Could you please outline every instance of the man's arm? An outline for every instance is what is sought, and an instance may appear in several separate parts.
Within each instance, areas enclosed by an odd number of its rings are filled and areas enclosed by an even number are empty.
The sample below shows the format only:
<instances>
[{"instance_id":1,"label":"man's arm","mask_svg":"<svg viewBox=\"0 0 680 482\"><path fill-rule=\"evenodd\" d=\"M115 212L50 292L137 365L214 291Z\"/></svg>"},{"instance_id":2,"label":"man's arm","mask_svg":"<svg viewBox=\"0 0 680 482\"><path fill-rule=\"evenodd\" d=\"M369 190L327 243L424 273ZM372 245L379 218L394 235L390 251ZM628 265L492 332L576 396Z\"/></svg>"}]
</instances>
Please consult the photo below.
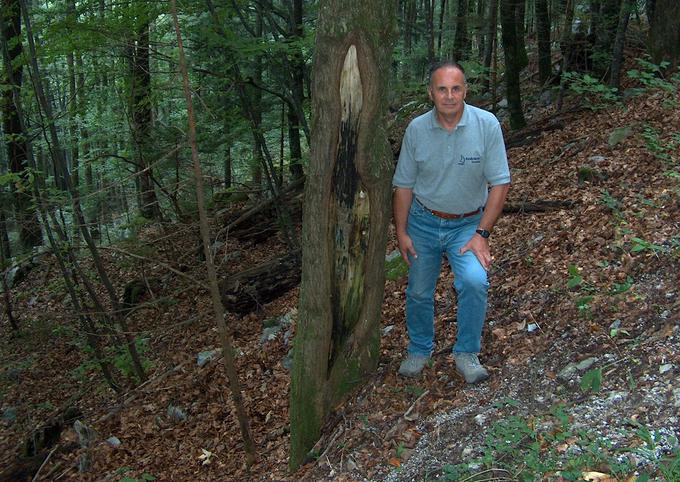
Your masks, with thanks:
<instances>
[{"instance_id":1,"label":"man's arm","mask_svg":"<svg viewBox=\"0 0 680 482\"><path fill-rule=\"evenodd\" d=\"M494 186L490 189L483 215L479 223L478 229L483 229L491 232L502 211L510 185L509 183ZM489 270L492 261L489 246L488 240L476 233L460 250L461 255L470 249L475 254L485 270Z\"/></svg>"},{"instance_id":2,"label":"man's arm","mask_svg":"<svg viewBox=\"0 0 680 482\"><path fill-rule=\"evenodd\" d=\"M399 250L404 261L410 266L409 254L415 258L417 255L411 239L407 232L407 226L409 211L413 197L412 189L399 187L396 187L393 196L393 213Z\"/></svg>"}]
</instances>

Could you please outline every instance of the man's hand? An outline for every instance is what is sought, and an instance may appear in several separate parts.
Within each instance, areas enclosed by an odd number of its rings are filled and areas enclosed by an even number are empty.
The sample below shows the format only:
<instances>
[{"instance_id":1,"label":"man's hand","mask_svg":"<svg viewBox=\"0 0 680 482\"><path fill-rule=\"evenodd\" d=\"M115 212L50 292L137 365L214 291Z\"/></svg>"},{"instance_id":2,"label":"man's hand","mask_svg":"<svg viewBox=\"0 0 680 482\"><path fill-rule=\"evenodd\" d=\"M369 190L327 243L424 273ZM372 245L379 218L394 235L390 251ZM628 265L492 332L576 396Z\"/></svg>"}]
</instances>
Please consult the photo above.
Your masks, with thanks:
<instances>
[{"instance_id":1,"label":"man's hand","mask_svg":"<svg viewBox=\"0 0 680 482\"><path fill-rule=\"evenodd\" d=\"M414 247L412 240L408 234L404 233L397 236L399 250L403 259L410 267L411 263L409 259L409 253L413 258L417 258L417 254Z\"/></svg>"},{"instance_id":2,"label":"man's hand","mask_svg":"<svg viewBox=\"0 0 680 482\"><path fill-rule=\"evenodd\" d=\"M490 268L492 260L488 240L476 233L460 250L460 254L463 254L468 251L471 250L475 255L484 269L488 271Z\"/></svg>"}]
</instances>

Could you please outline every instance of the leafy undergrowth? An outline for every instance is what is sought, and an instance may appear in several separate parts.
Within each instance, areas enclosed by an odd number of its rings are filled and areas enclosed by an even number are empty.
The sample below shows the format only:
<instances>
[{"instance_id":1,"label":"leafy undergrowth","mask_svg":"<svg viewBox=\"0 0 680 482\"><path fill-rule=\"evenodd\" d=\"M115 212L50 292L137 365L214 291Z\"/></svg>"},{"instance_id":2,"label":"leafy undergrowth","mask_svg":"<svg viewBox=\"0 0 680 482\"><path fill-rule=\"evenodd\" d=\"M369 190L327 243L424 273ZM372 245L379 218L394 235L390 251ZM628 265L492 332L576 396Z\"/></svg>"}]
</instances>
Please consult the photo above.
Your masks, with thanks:
<instances>
[{"instance_id":1,"label":"leafy undergrowth","mask_svg":"<svg viewBox=\"0 0 680 482\"><path fill-rule=\"evenodd\" d=\"M377 374L350 400L336 410L308 464L292 475L287 472L289 372L285 364L295 323L263 339L263 329L295 309L297 289L242 320L230 317L243 391L259 453L256 465L248 470L222 364L214 360L199 368L196 356L219 345L208 294L200 285L204 278L195 227L148 226L138 240L103 252L119 293L131 279L148 280L151 288L143 302L129 317L130 327L140 338L151 381L118 397L103 383L72 320L65 291L53 259L47 255L11 293L22 333L2 338L0 464L10 466L36 430L72 405L80 411L79 419L97 433L89 447L83 448L70 424L60 432L40 473L45 480L430 480L679 480L677 444L680 406L678 302L680 239L678 144L680 140L680 94L656 88L631 99L624 105L563 115L564 128L545 133L534 144L509 150L513 183L508 203L514 206L556 200L573 202L570 207L534 212L529 209L504 215L493 233L490 304L481 357L493 375L488 382L469 388L455 372L449 350L455 338L455 295L451 289L452 275L445 265L436 296L437 352L421 379L405 380L395 374L405 350L404 301L405 280L392 265L385 292L381 356ZM241 245L221 232L217 258L223 275L255 264L283 249L277 238L256 246ZM534 126L545 124L554 112L534 111ZM130 370L124 355L112 353L122 373ZM81 473L77 466L84 461L89 469ZM387 252L395 250L393 234Z\"/></svg>"}]
</instances>

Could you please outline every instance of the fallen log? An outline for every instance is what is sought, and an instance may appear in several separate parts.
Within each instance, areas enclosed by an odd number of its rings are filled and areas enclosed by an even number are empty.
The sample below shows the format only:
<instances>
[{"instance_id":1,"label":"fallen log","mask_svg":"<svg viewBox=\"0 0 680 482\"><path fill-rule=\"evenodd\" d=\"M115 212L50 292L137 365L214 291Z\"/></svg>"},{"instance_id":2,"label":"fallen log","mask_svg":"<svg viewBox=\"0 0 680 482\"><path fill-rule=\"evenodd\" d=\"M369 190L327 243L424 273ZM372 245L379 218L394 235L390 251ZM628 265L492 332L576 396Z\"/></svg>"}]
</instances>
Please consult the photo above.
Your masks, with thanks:
<instances>
[{"instance_id":1,"label":"fallen log","mask_svg":"<svg viewBox=\"0 0 680 482\"><path fill-rule=\"evenodd\" d=\"M301 271L301 251L295 251L282 257L271 260L228 277L220 282L220 292L225 309L240 316L250 313L258 309L263 305L285 294L300 283Z\"/></svg>"},{"instance_id":2,"label":"fallen log","mask_svg":"<svg viewBox=\"0 0 680 482\"><path fill-rule=\"evenodd\" d=\"M541 212L552 211L562 209L568 209L574 207L576 203L574 201L552 200L539 200L530 202L524 201L517 203L510 203L505 205L503 209L503 213L518 213Z\"/></svg>"}]
</instances>

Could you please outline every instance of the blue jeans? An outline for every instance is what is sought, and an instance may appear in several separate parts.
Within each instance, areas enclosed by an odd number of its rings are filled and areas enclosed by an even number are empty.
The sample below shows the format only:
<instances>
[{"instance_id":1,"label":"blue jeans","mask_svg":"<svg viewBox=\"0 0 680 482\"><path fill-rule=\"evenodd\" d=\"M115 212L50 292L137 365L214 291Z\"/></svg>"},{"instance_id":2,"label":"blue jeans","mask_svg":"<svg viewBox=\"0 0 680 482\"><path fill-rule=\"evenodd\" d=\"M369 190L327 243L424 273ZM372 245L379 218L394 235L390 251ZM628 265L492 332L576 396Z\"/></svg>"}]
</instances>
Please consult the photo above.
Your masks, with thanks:
<instances>
[{"instance_id":1,"label":"blue jeans","mask_svg":"<svg viewBox=\"0 0 680 482\"><path fill-rule=\"evenodd\" d=\"M488 283L486 271L472 251L468 251L462 255L458 252L473 236L481 218L481 213L466 218L449 220L437 217L427 210L414 199L409 212L407 231L413 242L417 258L410 257L411 263L406 294L406 315L409 338L408 354L431 356L433 347L434 331L434 294L441 267L442 255L446 254L454 275L454 285L458 299L457 322L457 338L453 352L477 353L480 351L482 328L486 314Z\"/></svg>"}]
</instances>

